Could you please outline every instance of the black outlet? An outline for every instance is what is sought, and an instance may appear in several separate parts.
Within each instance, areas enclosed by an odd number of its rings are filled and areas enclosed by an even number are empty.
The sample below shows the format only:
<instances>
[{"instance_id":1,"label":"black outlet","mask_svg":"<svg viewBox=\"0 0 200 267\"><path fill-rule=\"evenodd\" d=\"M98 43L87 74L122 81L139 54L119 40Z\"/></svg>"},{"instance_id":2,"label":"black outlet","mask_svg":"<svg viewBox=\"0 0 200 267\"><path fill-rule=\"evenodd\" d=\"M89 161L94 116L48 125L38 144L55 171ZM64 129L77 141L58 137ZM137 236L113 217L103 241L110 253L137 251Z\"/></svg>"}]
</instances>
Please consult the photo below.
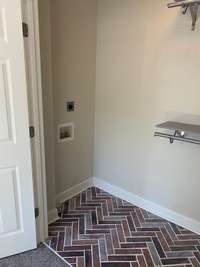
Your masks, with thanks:
<instances>
[{"instance_id":1,"label":"black outlet","mask_svg":"<svg viewBox=\"0 0 200 267\"><path fill-rule=\"evenodd\" d=\"M68 102L67 103L67 112L74 112L75 110L75 105L74 101L70 101Z\"/></svg>"}]
</instances>

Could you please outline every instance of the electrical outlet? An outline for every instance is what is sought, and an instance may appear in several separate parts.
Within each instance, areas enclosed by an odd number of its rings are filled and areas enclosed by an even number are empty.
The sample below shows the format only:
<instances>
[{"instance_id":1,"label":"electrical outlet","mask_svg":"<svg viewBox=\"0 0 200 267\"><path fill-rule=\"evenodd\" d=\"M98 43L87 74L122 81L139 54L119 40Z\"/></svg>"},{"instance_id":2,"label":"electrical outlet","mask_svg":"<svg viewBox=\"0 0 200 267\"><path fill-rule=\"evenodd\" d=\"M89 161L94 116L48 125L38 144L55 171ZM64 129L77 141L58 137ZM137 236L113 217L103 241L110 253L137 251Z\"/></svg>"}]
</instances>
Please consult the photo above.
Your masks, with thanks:
<instances>
[{"instance_id":1,"label":"electrical outlet","mask_svg":"<svg viewBox=\"0 0 200 267\"><path fill-rule=\"evenodd\" d=\"M75 110L75 102L73 101L69 101L66 103L67 107L67 112L74 112Z\"/></svg>"}]
</instances>

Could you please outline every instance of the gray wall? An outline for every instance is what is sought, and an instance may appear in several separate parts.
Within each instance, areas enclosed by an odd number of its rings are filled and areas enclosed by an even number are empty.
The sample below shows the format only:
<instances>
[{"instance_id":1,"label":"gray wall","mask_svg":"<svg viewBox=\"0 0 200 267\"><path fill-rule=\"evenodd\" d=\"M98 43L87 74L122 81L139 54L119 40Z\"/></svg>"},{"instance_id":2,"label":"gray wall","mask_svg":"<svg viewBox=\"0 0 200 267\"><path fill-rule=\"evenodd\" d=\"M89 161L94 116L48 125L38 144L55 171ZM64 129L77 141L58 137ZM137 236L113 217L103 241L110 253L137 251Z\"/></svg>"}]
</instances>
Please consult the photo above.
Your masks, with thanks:
<instances>
[{"instance_id":1,"label":"gray wall","mask_svg":"<svg viewBox=\"0 0 200 267\"><path fill-rule=\"evenodd\" d=\"M62 143L58 143L56 139L55 150L55 167L56 176L55 180L56 190L57 195L70 187L79 183L85 179L92 176L93 172L93 158L94 110L95 73L96 48L97 14L97 1L91 0L58 0L60 1L51 0L52 46L53 89L54 93L54 113L55 117L54 124L54 132L57 137L57 126L62 123L75 122L75 137L74 141ZM76 109L74 113L66 113L66 101L74 100L76 104Z\"/></svg>"},{"instance_id":2,"label":"gray wall","mask_svg":"<svg viewBox=\"0 0 200 267\"><path fill-rule=\"evenodd\" d=\"M128 0L98 0L98 24L97 20L97 1L89 0L51 0L51 17L50 19L48 0L41 0L40 5L40 15L42 63L44 103L48 196L49 210L55 206L55 186L57 194L93 175L106 180L131 192L177 212L200 221L200 216L198 204L200 200L199 193L200 181L199 162L200 154L199 147L191 144L176 143L169 145L168 141L153 137L154 125L160 122L170 119L199 123L200 109L199 101L200 97L199 86L200 82L199 69L200 47L199 22L195 32L190 31L191 20L189 15L182 16L179 9L167 10L166 5L167 1L153 0L142 0L138 1ZM75 122L75 142L57 144L57 124L66 122ZM76 100L76 113L66 113L65 105L66 100ZM93 133L95 129L95 151L93 156ZM95 83L95 67L96 69L96 86ZM95 112L95 128L94 126L94 110ZM54 177L54 161L56 173Z\"/></svg>"},{"instance_id":3,"label":"gray wall","mask_svg":"<svg viewBox=\"0 0 200 267\"><path fill-rule=\"evenodd\" d=\"M200 107L199 101L200 97L200 77L199 73L200 65L200 47L199 22L195 32L190 32L191 20L189 14L182 16L179 8L170 10L165 7L168 1L152 0L98 0L97 64L96 79L95 144L95 168L94 175L149 200L182 214L200 221L199 205L200 201L200 171L199 166L200 152L199 147L191 144L176 143L169 145L168 141L153 137L154 125L168 119L186 120L199 123Z\"/></svg>"},{"instance_id":4,"label":"gray wall","mask_svg":"<svg viewBox=\"0 0 200 267\"><path fill-rule=\"evenodd\" d=\"M39 0L39 15L40 37L41 59L42 78L43 100L44 125L45 145L46 168L47 182L47 190L48 210L55 208L55 166L54 139L55 139L54 135L53 114L54 116L53 105L52 77L52 70L51 65L52 67L51 56L51 36L50 13L50 4L49 0Z\"/></svg>"}]
</instances>

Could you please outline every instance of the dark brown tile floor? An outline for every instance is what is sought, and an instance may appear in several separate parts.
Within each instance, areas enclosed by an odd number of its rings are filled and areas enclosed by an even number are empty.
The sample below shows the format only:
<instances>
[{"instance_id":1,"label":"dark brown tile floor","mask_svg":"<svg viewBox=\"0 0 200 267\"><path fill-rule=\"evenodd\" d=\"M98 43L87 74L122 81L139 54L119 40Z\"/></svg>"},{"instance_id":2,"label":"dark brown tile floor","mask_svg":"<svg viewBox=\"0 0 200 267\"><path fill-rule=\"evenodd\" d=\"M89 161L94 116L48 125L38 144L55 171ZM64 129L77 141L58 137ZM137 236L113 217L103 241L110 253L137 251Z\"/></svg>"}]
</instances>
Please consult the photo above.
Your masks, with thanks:
<instances>
[{"instance_id":1,"label":"dark brown tile floor","mask_svg":"<svg viewBox=\"0 0 200 267\"><path fill-rule=\"evenodd\" d=\"M97 188L91 187L64 203L60 219L49 226L49 238L46 243L69 263L74 267L141 267L166 266L171 267L175 266L184 267L200 267L200 236L189 231L181 227L156 216L144 210L111 195Z\"/></svg>"}]
</instances>

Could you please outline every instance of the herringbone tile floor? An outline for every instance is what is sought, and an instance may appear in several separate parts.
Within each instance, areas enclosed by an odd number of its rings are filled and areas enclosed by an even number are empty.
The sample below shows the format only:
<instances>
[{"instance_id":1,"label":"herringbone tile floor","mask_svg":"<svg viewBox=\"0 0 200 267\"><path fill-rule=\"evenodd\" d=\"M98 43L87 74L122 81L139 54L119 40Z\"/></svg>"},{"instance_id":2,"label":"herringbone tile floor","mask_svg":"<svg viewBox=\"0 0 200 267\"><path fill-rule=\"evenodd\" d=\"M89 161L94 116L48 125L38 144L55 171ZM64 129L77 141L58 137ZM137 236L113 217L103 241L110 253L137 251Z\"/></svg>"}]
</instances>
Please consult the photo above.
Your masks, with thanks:
<instances>
[{"instance_id":1,"label":"herringbone tile floor","mask_svg":"<svg viewBox=\"0 0 200 267\"><path fill-rule=\"evenodd\" d=\"M156 216L146 211L109 194L97 188L92 187L81 193L63 204L61 218L57 221L49 226L49 237L47 244L74 267L144 267L163 266L196 267L200 267L200 236L189 231L181 227Z\"/></svg>"}]
</instances>

